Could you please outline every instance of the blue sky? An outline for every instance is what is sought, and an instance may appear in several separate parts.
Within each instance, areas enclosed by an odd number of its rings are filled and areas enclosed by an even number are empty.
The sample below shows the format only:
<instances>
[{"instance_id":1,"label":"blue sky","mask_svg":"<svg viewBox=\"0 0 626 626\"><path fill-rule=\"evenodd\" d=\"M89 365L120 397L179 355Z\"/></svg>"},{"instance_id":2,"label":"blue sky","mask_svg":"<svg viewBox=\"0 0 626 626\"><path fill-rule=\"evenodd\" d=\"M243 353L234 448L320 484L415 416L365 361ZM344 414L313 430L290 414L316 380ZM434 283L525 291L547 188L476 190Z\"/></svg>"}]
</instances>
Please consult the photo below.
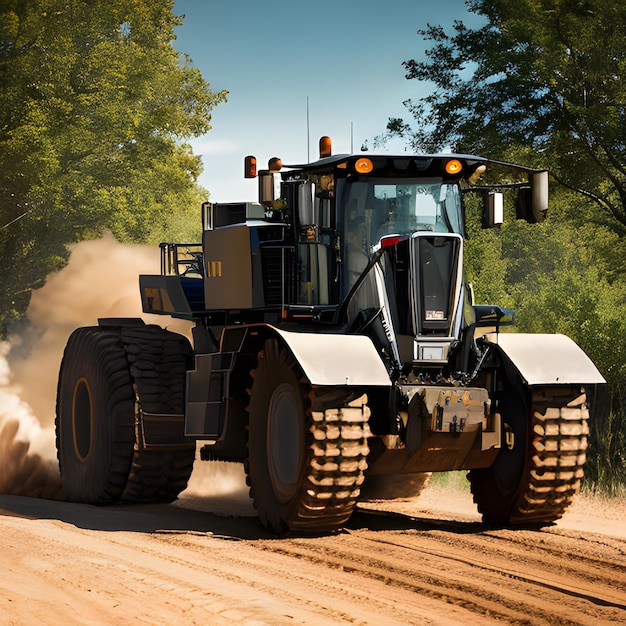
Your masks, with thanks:
<instances>
[{"instance_id":1,"label":"blue sky","mask_svg":"<svg viewBox=\"0 0 626 626\"><path fill-rule=\"evenodd\" d=\"M176 29L175 48L189 55L214 90L229 90L228 102L220 105L213 112L212 129L207 135L191 142L195 153L202 155L204 167L200 182L210 193L213 202L250 201L256 199L256 182L243 179L243 159L248 153L256 156L260 167L265 167L268 159L277 155L287 164L317 159L318 138L323 135L332 136L334 153L358 151L362 143L383 132L388 118L407 116L402 101L426 94L428 87L406 79L401 61L422 57L426 44L415 32L429 23L449 26L455 18L471 26L478 24L476 16L468 13L462 0L440 0L436 2L417 0L324 0L287 2L271 0L175 0L174 13L185 15L183 26ZM398 143L388 148L398 152ZM309 119L307 140L307 98Z\"/></svg>"}]
</instances>

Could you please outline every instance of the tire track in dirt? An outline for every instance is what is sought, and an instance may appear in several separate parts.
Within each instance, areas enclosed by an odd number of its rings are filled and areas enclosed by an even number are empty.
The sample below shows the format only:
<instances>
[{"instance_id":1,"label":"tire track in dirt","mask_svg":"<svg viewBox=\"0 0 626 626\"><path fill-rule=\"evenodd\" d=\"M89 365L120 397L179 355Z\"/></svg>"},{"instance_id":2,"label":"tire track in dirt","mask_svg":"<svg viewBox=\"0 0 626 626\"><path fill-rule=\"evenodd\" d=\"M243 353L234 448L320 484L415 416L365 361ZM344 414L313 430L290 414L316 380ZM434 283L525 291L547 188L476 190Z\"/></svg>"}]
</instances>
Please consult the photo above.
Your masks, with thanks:
<instances>
[{"instance_id":1,"label":"tire track in dirt","mask_svg":"<svg viewBox=\"0 0 626 626\"><path fill-rule=\"evenodd\" d=\"M278 538L263 531L255 517L221 517L188 506L154 505L100 507L0 495L0 529L5 547L0 578L0 611L13 623L107 624L123 618L129 624L206 623L339 625L343 624L428 625L550 624L583 625L626 623L626 539L554 526L535 531L491 530L470 516L450 520L445 512L414 507L416 514L397 513L389 502L373 510L358 509L345 532L323 536ZM82 616L71 611L71 606L90 605Z\"/></svg>"},{"instance_id":2,"label":"tire track in dirt","mask_svg":"<svg viewBox=\"0 0 626 626\"><path fill-rule=\"evenodd\" d=\"M384 531L378 519L365 529L354 529L340 536L323 540L289 539L274 548L272 543L266 547L300 560L325 564L335 570L350 571L359 576L384 582L386 586L400 588L444 602L462 606L479 615L494 617L509 623L552 623L556 620L562 624L621 623L626 619L626 572L623 559L624 542L574 533L543 531L470 530L475 526L452 523L442 529L438 522L432 529L422 520L417 520L418 529L411 528L411 518L397 518L396 529L389 530L389 518L384 518ZM567 559L565 554L573 554L578 544L588 544L594 554L581 554L575 559Z\"/></svg>"}]
</instances>

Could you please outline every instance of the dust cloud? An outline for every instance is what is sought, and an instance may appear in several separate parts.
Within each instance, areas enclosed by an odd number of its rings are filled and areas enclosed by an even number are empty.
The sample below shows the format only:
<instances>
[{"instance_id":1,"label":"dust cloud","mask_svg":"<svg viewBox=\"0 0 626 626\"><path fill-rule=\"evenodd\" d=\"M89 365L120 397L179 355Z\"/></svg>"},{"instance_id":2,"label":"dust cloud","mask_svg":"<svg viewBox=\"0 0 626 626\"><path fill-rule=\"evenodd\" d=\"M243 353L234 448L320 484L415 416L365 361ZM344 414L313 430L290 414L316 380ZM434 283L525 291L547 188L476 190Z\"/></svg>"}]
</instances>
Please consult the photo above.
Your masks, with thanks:
<instances>
[{"instance_id":1,"label":"dust cloud","mask_svg":"<svg viewBox=\"0 0 626 626\"><path fill-rule=\"evenodd\" d=\"M179 506L195 510L203 510L214 514L232 517L256 516L256 512L249 494L249 489L246 482L243 464L230 462L216 461L196 461L193 471L186 490L180 494L180 498L174 503Z\"/></svg>"},{"instance_id":2,"label":"dust cloud","mask_svg":"<svg viewBox=\"0 0 626 626\"><path fill-rule=\"evenodd\" d=\"M109 234L100 239L74 245L67 267L57 273L50 275L44 287L34 292L27 314L29 322L24 331L0 343L0 493L61 498L60 479L56 457L54 426L57 377L64 347L71 332L79 326L97 325L98 317L143 317L146 322L175 326L170 317L142 316L138 280L139 273L158 273L160 269L159 249L154 247L120 244ZM180 324L174 330L185 333L189 328Z\"/></svg>"},{"instance_id":3,"label":"dust cloud","mask_svg":"<svg viewBox=\"0 0 626 626\"><path fill-rule=\"evenodd\" d=\"M61 495L61 482L56 464L50 457L49 451L54 450L53 431L43 429L34 414L31 407L21 398L20 389L12 383L10 367L7 358L11 345L7 342L0 342L0 493L37 496L54 498Z\"/></svg>"}]
</instances>

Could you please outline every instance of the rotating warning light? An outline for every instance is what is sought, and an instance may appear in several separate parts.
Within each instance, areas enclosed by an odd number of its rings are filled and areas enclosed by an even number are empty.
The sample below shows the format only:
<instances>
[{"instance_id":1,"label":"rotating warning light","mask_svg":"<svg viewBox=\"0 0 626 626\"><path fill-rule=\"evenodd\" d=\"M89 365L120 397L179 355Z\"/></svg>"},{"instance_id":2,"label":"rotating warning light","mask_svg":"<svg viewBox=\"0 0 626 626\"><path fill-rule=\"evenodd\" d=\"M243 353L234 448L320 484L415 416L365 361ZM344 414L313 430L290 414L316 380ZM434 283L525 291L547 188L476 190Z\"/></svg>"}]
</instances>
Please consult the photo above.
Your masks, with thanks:
<instances>
[{"instance_id":1,"label":"rotating warning light","mask_svg":"<svg viewBox=\"0 0 626 626\"><path fill-rule=\"evenodd\" d=\"M445 164L444 168L446 173L450 175L458 175L463 171L463 166L460 160L456 159L449 159Z\"/></svg>"},{"instance_id":2,"label":"rotating warning light","mask_svg":"<svg viewBox=\"0 0 626 626\"><path fill-rule=\"evenodd\" d=\"M372 172L374 166L372 161L368 158L360 158L355 161L354 168L357 173L362 174L367 174Z\"/></svg>"},{"instance_id":3,"label":"rotating warning light","mask_svg":"<svg viewBox=\"0 0 626 626\"><path fill-rule=\"evenodd\" d=\"M257 175L257 161L255 157L251 155L245 157L244 164L244 178L255 178Z\"/></svg>"},{"instance_id":4,"label":"rotating warning light","mask_svg":"<svg viewBox=\"0 0 626 626\"><path fill-rule=\"evenodd\" d=\"M268 163L268 167L269 171L274 172L280 171L282 168L282 161L280 158L274 157L270 159Z\"/></svg>"},{"instance_id":5,"label":"rotating warning light","mask_svg":"<svg viewBox=\"0 0 626 626\"><path fill-rule=\"evenodd\" d=\"M319 154L320 158L328 157L332 155L332 142L330 137L326 136L322 136L319 141Z\"/></svg>"}]
</instances>

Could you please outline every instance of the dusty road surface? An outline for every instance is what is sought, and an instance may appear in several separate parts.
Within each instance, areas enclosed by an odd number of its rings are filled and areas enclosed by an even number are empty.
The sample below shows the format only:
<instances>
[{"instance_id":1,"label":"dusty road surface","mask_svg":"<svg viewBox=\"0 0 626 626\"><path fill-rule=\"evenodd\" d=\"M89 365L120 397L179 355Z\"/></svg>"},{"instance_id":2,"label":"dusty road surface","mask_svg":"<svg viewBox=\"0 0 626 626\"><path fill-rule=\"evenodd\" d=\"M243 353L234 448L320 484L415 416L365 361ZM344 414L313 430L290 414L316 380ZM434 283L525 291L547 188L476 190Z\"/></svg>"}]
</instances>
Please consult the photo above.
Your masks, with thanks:
<instances>
[{"instance_id":1,"label":"dusty road surface","mask_svg":"<svg viewBox=\"0 0 626 626\"><path fill-rule=\"evenodd\" d=\"M232 489L198 497L192 486L176 504L105 508L19 496L0 496L0 532L2 548L0 575L0 624L244 624L248 625L323 624L436 624L445 625L526 624L626 624L626 506L623 500L603 501L580 498L560 523L539 531L492 530L482 526L467 492L452 488L428 487L414 500L361 506L345 531L332 536L275 538L261 530L240 478L235 476ZM219 475L215 483L226 484Z\"/></svg>"},{"instance_id":2,"label":"dusty road surface","mask_svg":"<svg viewBox=\"0 0 626 626\"><path fill-rule=\"evenodd\" d=\"M119 244L109 237L75 246L68 266L33 294L29 311L30 332L0 344L0 492L23 495L0 495L0 625L211 625L228 624L260 625L433 624L460 626L498 624L626 624L626 502L578 499L562 521L544 530L517 532L486 529L480 522L467 490L428 488L415 500L364 506L354 516L345 531L332 536L276 538L262 531L251 507L240 466L207 464L193 472L190 487L174 505L93 507L25 495L58 496L59 481L53 430L57 377L63 348L74 327L96 324L98 317L136 317L141 311L136 275L159 272L159 249ZM55 471L40 463L39 454Z\"/></svg>"}]
</instances>

